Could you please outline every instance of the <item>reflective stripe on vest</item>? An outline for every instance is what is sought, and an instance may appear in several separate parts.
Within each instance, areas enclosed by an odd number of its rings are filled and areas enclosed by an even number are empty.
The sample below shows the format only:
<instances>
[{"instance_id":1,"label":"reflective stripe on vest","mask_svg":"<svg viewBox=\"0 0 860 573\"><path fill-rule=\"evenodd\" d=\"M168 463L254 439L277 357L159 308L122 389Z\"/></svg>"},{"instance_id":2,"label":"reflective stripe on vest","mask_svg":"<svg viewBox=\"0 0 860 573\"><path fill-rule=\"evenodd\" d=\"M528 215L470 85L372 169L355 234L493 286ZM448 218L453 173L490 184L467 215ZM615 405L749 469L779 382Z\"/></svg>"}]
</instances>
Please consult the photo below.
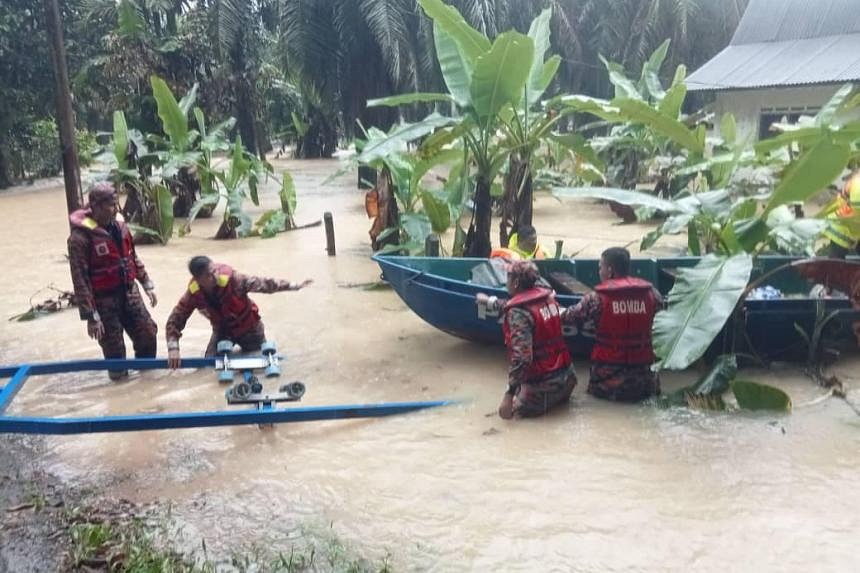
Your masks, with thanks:
<instances>
[{"instance_id":1,"label":"reflective stripe on vest","mask_svg":"<svg viewBox=\"0 0 860 573\"><path fill-rule=\"evenodd\" d=\"M216 264L213 269L216 275L216 288L213 296L220 304L217 308L212 305L196 280L192 279L189 283L188 290L192 297L195 307L208 318L214 330L221 335L232 338L239 337L253 329L260 322L258 307L248 296L240 296L235 292L232 279L234 272L232 268L226 265Z\"/></svg>"},{"instance_id":2,"label":"reflective stripe on vest","mask_svg":"<svg viewBox=\"0 0 860 573\"><path fill-rule=\"evenodd\" d=\"M519 242L518 233L513 233L509 239L508 249L514 252L524 259L542 259L546 257L540 244L536 244L535 249L530 253L519 248Z\"/></svg>"},{"instance_id":3,"label":"reflective stripe on vest","mask_svg":"<svg viewBox=\"0 0 860 573\"><path fill-rule=\"evenodd\" d=\"M90 239L90 249L88 258L89 266L89 276L93 292L96 296L115 293L121 289L130 287L136 281L136 267L134 261L134 250L132 236L126 224L118 219L114 224L118 227L120 234L120 246L116 242L112 234L95 221L88 210L79 210L70 215L70 221L72 225L87 232Z\"/></svg>"}]
</instances>

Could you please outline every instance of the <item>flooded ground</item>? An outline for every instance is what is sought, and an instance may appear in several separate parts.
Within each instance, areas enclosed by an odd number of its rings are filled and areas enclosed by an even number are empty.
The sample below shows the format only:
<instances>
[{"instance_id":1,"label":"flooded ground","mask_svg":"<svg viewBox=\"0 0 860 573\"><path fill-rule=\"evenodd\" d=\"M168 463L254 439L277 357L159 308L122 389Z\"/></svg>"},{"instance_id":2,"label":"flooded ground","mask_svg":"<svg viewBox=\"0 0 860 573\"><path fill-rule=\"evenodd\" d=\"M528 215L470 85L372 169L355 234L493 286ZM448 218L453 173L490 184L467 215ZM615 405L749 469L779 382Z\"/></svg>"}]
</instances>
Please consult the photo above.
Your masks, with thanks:
<instances>
[{"instance_id":1,"label":"flooded ground","mask_svg":"<svg viewBox=\"0 0 860 573\"><path fill-rule=\"evenodd\" d=\"M535 421L503 422L494 413L505 386L505 351L460 341L433 329L408 310L394 292L343 287L378 280L379 270L371 260L362 196L349 177L324 187L321 183L337 166L336 162L277 162L292 172L299 190L299 224L334 213L339 255L327 258L322 227L283 234L272 240L211 241L218 221L198 221L191 236L139 250L157 286L160 302L153 315L161 328L187 282L186 262L191 255L205 254L247 273L316 281L304 291L256 296L269 335L289 358L284 376L307 383L306 405L447 398L462 400L460 405L388 419L284 425L267 432L250 427L46 438L42 464L63 480L141 502L170 502L193 547L204 537L210 551L244 542L284 547L311 531L328 529L373 560L390 553L393 569L432 571L790 570L843 571L860 566L856 546L860 501L860 418L841 400L815 401L823 393L793 367L745 374L786 389L797 407L791 416L706 414L615 405L593 400L584 393L588 365L577 363L580 382L569 410ZM25 310L31 293L48 284L71 288L65 253L67 225L61 188L0 196L0 209L6 222L0 231L0 315L0 364L98 357L98 349L73 310L28 323L7 322L4 318ZM223 408L223 390L212 371L147 372L134 381L114 386L97 374L34 378L15 400L13 413L76 415ZM618 226L606 206L541 197L536 208L536 225L546 244L564 237L565 251L593 257L608 246L638 242L646 226ZM198 315L191 319L181 343L185 356L201 355L209 336L208 322ZM860 360L843 360L835 370L851 389L858 386ZM664 388L672 389L689 380L695 373L665 375ZM263 198L274 208L277 199L271 192ZM158 353L165 355L162 331Z\"/></svg>"}]
</instances>

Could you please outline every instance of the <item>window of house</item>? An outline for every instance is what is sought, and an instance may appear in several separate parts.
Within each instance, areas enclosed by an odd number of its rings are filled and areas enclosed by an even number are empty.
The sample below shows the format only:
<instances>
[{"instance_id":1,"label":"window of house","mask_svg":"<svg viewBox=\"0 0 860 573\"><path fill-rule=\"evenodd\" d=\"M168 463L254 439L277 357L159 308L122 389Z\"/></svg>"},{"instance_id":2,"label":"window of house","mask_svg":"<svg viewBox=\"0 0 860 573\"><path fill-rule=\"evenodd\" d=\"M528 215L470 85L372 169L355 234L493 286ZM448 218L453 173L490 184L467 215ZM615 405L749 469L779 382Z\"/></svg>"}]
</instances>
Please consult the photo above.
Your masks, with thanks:
<instances>
[{"instance_id":1,"label":"window of house","mask_svg":"<svg viewBox=\"0 0 860 573\"><path fill-rule=\"evenodd\" d=\"M799 107L791 107L763 108L760 113L758 139L763 140L771 138L778 134L778 132L771 130L771 126L778 123L796 123L800 117L805 115L810 116L817 114L820 108L807 106L801 106Z\"/></svg>"}]
</instances>

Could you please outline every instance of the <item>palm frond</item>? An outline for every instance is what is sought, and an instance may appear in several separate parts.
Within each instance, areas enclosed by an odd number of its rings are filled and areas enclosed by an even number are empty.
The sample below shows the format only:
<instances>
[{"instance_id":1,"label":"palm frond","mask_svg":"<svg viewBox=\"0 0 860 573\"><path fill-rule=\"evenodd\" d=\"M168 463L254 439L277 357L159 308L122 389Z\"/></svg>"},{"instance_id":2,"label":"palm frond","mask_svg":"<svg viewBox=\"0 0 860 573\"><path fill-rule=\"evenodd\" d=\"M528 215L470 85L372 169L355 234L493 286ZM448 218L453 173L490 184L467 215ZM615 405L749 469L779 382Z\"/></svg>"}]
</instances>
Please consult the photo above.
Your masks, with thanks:
<instances>
[{"instance_id":1,"label":"palm frond","mask_svg":"<svg viewBox=\"0 0 860 573\"><path fill-rule=\"evenodd\" d=\"M405 77L414 71L414 63L410 55L411 36L406 23L407 16L403 0L361 0L360 8L365 22L381 53L392 82L396 85L400 84Z\"/></svg>"}]
</instances>

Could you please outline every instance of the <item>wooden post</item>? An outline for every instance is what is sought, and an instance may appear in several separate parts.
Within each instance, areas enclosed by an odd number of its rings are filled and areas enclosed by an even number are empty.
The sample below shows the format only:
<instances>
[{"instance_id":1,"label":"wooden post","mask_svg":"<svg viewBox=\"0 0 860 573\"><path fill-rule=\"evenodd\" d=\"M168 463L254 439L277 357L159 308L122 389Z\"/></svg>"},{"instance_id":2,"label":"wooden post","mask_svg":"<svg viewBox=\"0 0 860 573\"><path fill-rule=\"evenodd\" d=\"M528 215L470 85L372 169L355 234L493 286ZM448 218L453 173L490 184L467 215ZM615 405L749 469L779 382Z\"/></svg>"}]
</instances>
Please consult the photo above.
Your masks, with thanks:
<instances>
[{"instance_id":1,"label":"wooden post","mask_svg":"<svg viewBox=\"0 0 860 573\"><path fill-rule=\"evenodd\" d=\"M324 223L326 235L327 250L328 256L336 256L335 237L332 213L328 212L324 212Z\"/></svg>"},{"instance_id":2,"label":"wooden post","mask_svg":"<svg viewBox=\"0 0 860 573\"><path fill-rule=\"evenodd\" d=\"M57 0L45 0L45 4L48 40L51 47L52 66L54 71L57 118L59 126L60 141L67 207L69 213L79 209L83 203L81 191L80 173L77 159L75 139L75 127L68 76L60 12Z\"/></svg>"},{"instance_id":3,"label":"wooden post","mask_svg":"<svg viewBox=\"0 0 860 573\"><path fill-rule=\"evenodd\" d=\"M425 256L432 257L438 257L440 252L440 240L437 234L431 234L426 237L425 243Z\"/></svg>"}]
</instances>

